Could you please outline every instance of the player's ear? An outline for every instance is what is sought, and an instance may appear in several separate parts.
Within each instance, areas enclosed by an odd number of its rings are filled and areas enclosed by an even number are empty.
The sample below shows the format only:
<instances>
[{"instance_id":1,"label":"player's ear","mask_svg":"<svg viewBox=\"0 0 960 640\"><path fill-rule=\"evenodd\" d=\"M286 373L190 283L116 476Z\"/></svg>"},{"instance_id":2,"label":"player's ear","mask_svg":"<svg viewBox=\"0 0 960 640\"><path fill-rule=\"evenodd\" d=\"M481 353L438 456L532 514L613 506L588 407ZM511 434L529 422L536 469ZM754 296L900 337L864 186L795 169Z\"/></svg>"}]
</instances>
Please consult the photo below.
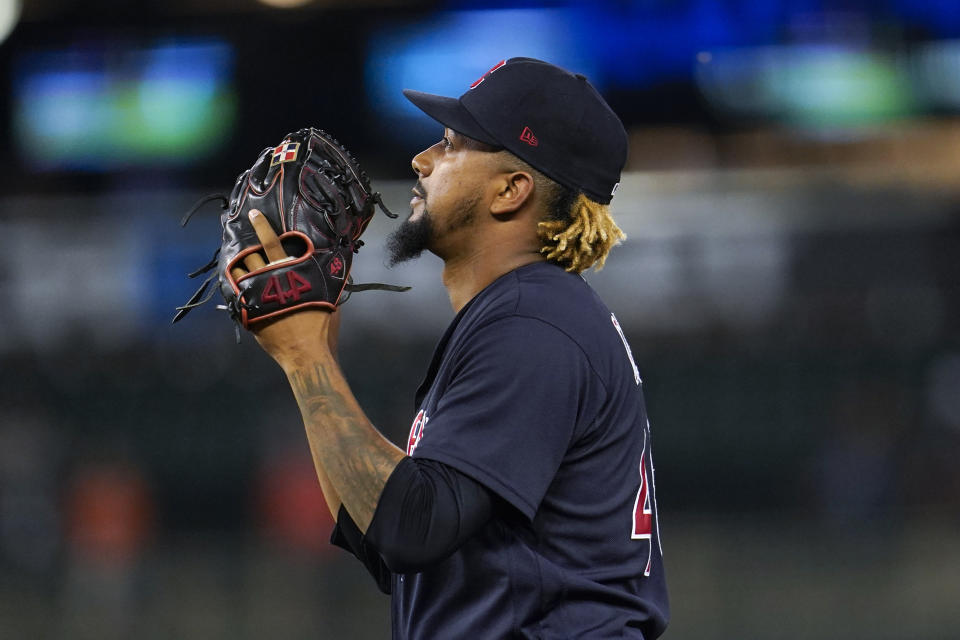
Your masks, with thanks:
<instances>
[{"instance_id":1,"label":"player's ear","mask_svg":"<svg viewBox=\"0 0 960 640\"><path fill-rule=\"evenodd\" d=\"M514 171L499 175L496 184L496 193L490 205L491 213L498 216L511 214L517 212L532 198L534 190L534 182L531 174L524 171Z\"/></svg>"}]
</instances>

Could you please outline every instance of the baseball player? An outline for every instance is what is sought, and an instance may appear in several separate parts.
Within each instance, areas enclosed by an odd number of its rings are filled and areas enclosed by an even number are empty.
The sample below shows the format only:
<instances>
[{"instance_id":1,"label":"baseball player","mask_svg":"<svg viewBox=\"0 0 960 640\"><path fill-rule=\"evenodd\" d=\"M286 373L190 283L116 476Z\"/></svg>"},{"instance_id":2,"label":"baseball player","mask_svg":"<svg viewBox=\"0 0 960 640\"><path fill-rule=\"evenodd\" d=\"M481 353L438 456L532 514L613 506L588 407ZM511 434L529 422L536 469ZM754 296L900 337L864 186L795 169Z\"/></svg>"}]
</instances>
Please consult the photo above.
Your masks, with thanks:
<instances>
[{"instance_id":1,"label":"baseball player","mask_svg":"<svg viewBox=\"0 0 960 640\"><path fill-rule=\"evenodd\" d=\"M443 126L442 139L412 158L416 178L410 216L389 239L394 263L430 251L444 260L443 280L456 315L440 341L416 398L416 412L405 449L394 446L369 423L334 358L340 313L308 308L253 327L259 343L282 367L298 400L323 493L337 522L332 541L360 558L384 592L392 594L393 638L656 638L664 631L669 614L657 519L652 444L638 369L617 319L579 274L592 266L599 268L622 235L608 211L626 157L627 139L622 123L585 78L536 59L515 58L498 63L457 99L405 90L408 99ZM269 222L255 210L249 215L269 264L289 259Z\"/></svg>"}]
</instances>

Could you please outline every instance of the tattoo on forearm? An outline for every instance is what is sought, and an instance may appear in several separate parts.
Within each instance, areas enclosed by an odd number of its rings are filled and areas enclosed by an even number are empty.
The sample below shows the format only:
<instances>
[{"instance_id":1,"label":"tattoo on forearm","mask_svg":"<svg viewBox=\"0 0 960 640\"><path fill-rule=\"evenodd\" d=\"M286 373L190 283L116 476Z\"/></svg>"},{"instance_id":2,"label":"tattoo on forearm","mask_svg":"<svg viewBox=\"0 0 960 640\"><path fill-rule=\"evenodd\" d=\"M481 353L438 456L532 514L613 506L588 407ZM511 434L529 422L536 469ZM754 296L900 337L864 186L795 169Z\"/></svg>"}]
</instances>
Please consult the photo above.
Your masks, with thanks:
<instances>
[{"instance_id":1,"label":"tattoo on forearm","mask_svg":"<svg viewBox=\"0 0 960 640\"><path fill-rule=\"evenodd\" d=\"M402 453L392 452L363 414L341 376L332 376L324 366L313 366L308 369L293 371L290 376L291 386L301 410L314 455L336 487L341 499L359 524L371 519L384 485Z\"/></svg>"}]
</instances>

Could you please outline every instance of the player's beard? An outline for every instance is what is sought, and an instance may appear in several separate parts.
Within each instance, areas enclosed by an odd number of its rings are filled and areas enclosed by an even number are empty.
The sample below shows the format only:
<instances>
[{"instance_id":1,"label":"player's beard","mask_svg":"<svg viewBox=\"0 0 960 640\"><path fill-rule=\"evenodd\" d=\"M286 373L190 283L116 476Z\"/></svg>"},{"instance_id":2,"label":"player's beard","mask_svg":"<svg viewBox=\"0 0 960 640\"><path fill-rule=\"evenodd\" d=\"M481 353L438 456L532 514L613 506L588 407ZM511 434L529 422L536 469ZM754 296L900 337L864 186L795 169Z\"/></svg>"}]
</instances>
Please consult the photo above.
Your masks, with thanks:
<instances>
[{"instance_id":1,"label":"player's beard","mask_svg":"<svg viewBox=\"0 0 960 640\"><path fill-rule=\"evenodd\" d=\"M419 257L424 250L429 250L437 238L438 229L426 204L426 197L424 194L424 209L421 216L415 220L411 220L413 213L395 230L388 236L386 246L389 255L388 266L392 267L402 262L408 261ZM470 197L464 198L443 227L442 232L445 235L472 224L475 217L475 209L480 197L478 193Z\"/></svg>"},{"instance_id":2,"label":"player's beard","mask_svg":"<svg viewBox=\"0 0 960 640\"><path fill-rule=\"evenodd\" d=\"M425 208L420 218L416 220L407 219L388 236L386 246L389 255L388 266L392 267L402 262L408 261L419 257L428 246L433 233L433 223L428 211Z\"/></svg>"}]
</instances>

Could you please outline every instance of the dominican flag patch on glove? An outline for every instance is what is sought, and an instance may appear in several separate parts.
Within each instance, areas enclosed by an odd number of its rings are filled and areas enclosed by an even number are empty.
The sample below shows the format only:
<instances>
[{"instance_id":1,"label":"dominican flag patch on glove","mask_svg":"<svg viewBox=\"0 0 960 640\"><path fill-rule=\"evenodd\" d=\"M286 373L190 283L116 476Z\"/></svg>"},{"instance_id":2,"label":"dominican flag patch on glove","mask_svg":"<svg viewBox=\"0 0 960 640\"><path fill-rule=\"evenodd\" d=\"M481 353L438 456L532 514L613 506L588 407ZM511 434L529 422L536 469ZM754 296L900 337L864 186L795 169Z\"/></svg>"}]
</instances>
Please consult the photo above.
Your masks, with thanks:
<instances>
[{"instance_id":1,"label":"dominican flag patch on glove","mask_svg":"<svg viewBox=\"0 0 960 640\"><path fill-rule=\"evenodd\" d=\"M284 142L275 148L272 155L271 166L296 160L298 152L299 143L291 142Z\"/></svg>"}]
</instances>

